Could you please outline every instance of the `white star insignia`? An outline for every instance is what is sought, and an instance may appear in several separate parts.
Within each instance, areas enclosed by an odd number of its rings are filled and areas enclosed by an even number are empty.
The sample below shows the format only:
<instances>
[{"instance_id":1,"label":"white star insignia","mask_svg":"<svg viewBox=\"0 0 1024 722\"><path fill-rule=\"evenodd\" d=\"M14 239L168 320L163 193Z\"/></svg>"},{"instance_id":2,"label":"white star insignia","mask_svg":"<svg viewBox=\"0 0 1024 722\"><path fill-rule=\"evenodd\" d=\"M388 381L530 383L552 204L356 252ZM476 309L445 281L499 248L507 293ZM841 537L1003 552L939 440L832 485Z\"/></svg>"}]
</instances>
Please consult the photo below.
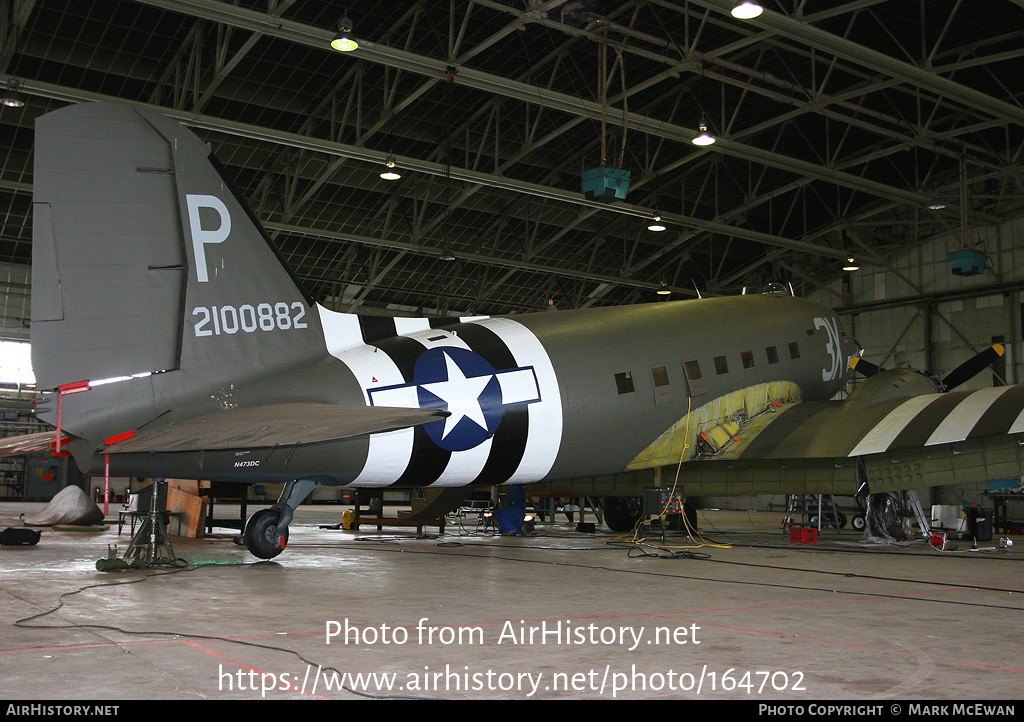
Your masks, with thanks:
<instances>
[{"instance_id":1,"label":"white star insignia","mask_svg":"<svg viewBox=\"0 0 1024 722\"><path fill-rule=\"evenodd\" d=\"M446 352L445 355L448 381L422 384L421 388L438 397L447 403L447 409L451 415L445 419L445 426L442 436L442 440L454 429L463 418L468 418L482 429L487 429L487 425L479 399L480 395L493 378L493 374L471 377L466 377L460 367Z\"/></svg>"}]
</instances>

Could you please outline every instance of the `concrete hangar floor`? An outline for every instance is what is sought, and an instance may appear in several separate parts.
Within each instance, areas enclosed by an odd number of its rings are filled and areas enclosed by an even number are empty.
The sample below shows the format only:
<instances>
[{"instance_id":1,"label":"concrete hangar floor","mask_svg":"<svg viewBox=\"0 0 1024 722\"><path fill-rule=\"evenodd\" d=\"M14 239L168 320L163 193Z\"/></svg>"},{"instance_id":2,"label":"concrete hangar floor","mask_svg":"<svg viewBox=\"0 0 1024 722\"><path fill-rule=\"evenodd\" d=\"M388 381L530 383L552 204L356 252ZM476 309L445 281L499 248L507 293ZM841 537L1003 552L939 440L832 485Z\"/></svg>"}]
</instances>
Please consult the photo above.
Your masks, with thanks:
<instances>
[{"instance_id":1,"label":"concrete hangar floor","mask_svg":"<svg viewBox=\"0 0 1024 722\"><path fill-rule=\"evenodd\" d=\"M598 525L596 534L579 533L564 517L523 538L480 533L472 516L419 539L407 528L322 529L342 521L339 506L302 506L297 513L287 550L271 562L258 561L225 535L201 540L173 538L174 552L190 566L110 573L96 571L110 544L128 546L128 529L119 536L113 508L107 532L44 531L37 546L0 547L0 672L5 698L20 700L206 700L419 698L438 699L697 699L809 704L822 700L933 701L947 704L1020 698L1024 674L1019 629L1024 616L1023 542L1005 550L992 543L955 542L942 553L921 542L892 545L863 544L857 532L824 530L817 544L795 544L781 531L782 513L707 511L698 514L703 547L682 537L653 535L638 545ZM0 503L0 526L18 525L18 514L37 511L41 504Z\"/></svg>"}]
</instances>

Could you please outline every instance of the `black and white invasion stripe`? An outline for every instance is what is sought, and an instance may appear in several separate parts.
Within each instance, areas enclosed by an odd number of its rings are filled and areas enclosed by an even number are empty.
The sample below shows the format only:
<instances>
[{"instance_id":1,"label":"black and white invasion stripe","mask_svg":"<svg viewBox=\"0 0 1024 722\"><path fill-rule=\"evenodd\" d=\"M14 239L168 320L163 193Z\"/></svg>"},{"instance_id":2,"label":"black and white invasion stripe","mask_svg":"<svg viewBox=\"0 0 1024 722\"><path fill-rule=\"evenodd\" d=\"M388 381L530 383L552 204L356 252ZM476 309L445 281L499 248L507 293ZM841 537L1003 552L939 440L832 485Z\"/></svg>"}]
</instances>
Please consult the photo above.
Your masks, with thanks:
<instances>
[{"instance_id":1,"label":"black and white invasion stripe","mask_svg":"<svg viewBox=\"0 0 1024 722\"><path fill-rule=\"evenodd\" d=\"M369 406L371 390L412 384L415 362L426 349L446 346L467 349L485 359L497 372L518 368L534 368L540 393L540 402L507 407L494 435L475 447L464 451L448 451L431 442L423 426L370 435L366 465L352 484L359 486L455 486L469 484L525 483L543 478L550 470L560 446L562 419L558 386L550 360L537 338L519 323L503 318L437 319L386 318L337 313L319 309L328 351L352 369L364 392L364 400ZM410 386L401 406L418 407L414 386Z\"/></svg>"}]
</instances>

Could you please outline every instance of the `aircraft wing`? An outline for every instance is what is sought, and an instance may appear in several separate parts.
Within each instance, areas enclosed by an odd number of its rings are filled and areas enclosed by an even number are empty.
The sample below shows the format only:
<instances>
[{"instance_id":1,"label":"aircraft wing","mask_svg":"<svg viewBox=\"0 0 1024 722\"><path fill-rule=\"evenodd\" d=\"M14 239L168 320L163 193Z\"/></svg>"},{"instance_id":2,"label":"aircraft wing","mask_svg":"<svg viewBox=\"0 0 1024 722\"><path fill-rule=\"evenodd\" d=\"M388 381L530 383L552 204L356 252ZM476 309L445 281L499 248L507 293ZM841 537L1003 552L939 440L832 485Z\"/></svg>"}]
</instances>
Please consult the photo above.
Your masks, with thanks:
<instances>
[{"instance_id":1,"label":"aircraft wing","mask_svg":"<svg viewBox=\"0 0 1024 722\"><path fill-rule=\"evenodd\" d=\"M292 403L249 407L216 412L208 415L164 422L159 419L137 430L108 439L100 453L170 452L286 446L342 439L375 432L391 431L436 421L450 415L445 410L352 406L308 403Z\"/></svg>"},{"instance_id":2,"label":"aircraft wing","mask_svg":"<svg viewBox=\"0 0 1024 722\"><path fill-rule=\"evenodd\" d=\"M769 494L815 493L820 494L854 494L864 480L873 492L893 491L943 485L1019 479L1024 457L1020 434L1024 433L1024 386L1005 386L972 391L921 394L864 402L853 397L844 402L807 402L782 405L773 412L761 414L732 434L702 432L725 442L681 466L667 464L662 479L676 477L692 495Z\"/></svg>"},{"instance_id":3,"label":"aircraft wing","mask_svg":"<svg viewBox=\"0 0 1024 722\"><path fill-rule=\"evenodd\" d=\"M794 404L756 418L714 457L730 459L761 459L858 457L902 450L933 447L1024 432L1024 386L1004 386L971 391L925 394L867 404L854 404L838 402L809 402Z\"/></svg>"},{"instance_id":4,"label":"aircraft wing","mask_svg":"<svg viewBox=\"0 0 1024 722\"><path fill-rule=\"evenodd\" d=\"M1020 478L1024 458L1024 385L939 393L922 383L913 391L907 390L916 374L891 371L866 380L846 401L786 402L743 423L711 422L686 439L687 424L681 421L639 455L624 473L542 483L535 493L636 496L648 487L667 487L678 481L692 496L780 494L854 494L865 479L873 492Z\"/></svg>"}]
</instances>

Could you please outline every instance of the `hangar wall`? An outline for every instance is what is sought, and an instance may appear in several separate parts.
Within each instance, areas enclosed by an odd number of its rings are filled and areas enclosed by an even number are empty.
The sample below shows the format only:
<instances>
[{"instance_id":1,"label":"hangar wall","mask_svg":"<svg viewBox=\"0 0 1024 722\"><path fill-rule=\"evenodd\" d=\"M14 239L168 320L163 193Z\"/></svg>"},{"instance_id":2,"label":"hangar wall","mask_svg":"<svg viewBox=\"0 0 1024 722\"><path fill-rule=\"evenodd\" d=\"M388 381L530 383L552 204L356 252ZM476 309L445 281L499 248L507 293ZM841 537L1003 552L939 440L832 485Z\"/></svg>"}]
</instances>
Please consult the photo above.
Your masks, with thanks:
<instances>
[{"instance_id":1,"label":"hangar wall","mask_svg":"<svg viewBox=\"0 0 1024 722\"><path fill-rule=\"evenodd\" d=\"M30 303L31 267L24 265L0 263L0 340L28 341L29 337Z\"/></svg>"},{"instance_id":2,"label":"hangar wall","mask_svg":"<svg viewBox=\"0 0 1024 722\"><path fill-rule=\"evenodd\" d=\"M882 268L863 261L861 269L838 278L825 289L810 296L839 310L846 330L864 346L866 359L886 368L905 366L933 371L940 378L979 351L996 342L1006 345L1005 357L960 388L967 390L1024 382L1024 346L1022 342L1022 303L1024 299L1024 219L1015 218L994 226L973 228L967 233L970 245L989 254L985 271L968 277L952 273L948 255L963 248L959 229L912 247L894 258L889 268ZM982 495L989 483L933 487L929 493L919 492L922 503L955 504L991 504ZM1018 479L992 479L993 486L1015 487L1022 482Z\"/></svg>"},{"instance_id":3,"label":"hangar wall","mask_svg":"<svg viewBox=\"0 0 1024 722\"><path fill-rule=\"evenodd\" d=\"M1007 355L994 368L994 373L981 373L961 388L974 389L1021 381L1021 304L1024 287L1024 219L1017 218L998 225L974 229L967 234L973 246L988 253L988 267L981 273L967 277L950 272L949 254L962 248L958 230L913 247L895 257L887 269L861 260L862 269L835 279L825 291L816 291L810 297L839 309L846 330L865 347L865 358L885 367L906 366L929 370L941 377L975 353L998 341L1007 347Z\"/></svg>"}]
</instances>

